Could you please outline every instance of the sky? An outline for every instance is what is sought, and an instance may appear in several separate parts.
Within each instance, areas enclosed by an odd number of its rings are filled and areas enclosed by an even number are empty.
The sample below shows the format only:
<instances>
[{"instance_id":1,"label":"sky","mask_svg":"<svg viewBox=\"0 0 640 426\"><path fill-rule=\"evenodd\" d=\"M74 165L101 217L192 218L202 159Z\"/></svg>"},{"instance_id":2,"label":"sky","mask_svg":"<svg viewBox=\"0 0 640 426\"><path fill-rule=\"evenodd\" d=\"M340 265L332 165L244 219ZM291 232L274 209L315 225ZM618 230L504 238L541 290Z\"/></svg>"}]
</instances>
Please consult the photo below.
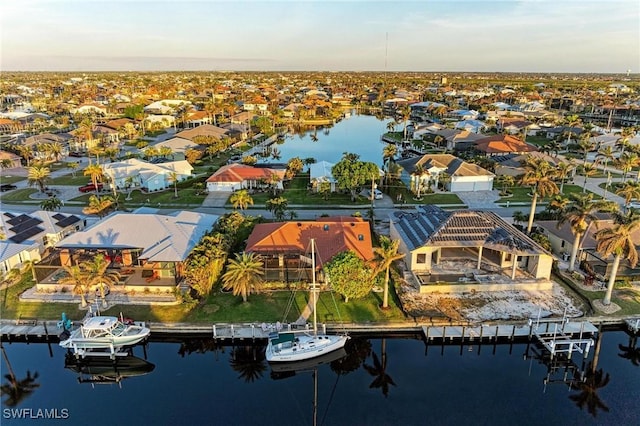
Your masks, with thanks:
<instances>
[{"instance_id":1,"label":"sky","mask_svg":"<svg viewBox=\"0 0 640 426\"><path fill-rule=\"evenodd\" d=\"M286 71L386 71L565 72L610 73L640 72L640 0L467 0L424 0L402 1L352 0L287 0L283 1L261 0L184 0L0 0L0 71L179 71L183 70Z\"/></svg>"}]
</instances>

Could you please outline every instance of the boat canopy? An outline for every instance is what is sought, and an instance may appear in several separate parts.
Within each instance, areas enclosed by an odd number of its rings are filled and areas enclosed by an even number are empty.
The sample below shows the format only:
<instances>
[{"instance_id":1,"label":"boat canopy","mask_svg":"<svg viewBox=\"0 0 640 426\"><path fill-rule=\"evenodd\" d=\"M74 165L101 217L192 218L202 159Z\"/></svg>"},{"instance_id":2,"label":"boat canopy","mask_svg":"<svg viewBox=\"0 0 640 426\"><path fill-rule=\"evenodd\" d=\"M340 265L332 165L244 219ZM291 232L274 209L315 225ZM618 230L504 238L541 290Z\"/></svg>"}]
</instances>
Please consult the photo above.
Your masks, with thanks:
<instances>
[{"instance_id":1,"label":"boat canopy","mask_svg":"<svg viewBox=\"0 0 640 426\"><path fill-rule=\"evenodd\" d=\"M295 334L293 333L282 333L278 334L270 335L270 340L273 346L282 343L290 342L294 342L295 340Z\"/></svg>"}]
</instances>

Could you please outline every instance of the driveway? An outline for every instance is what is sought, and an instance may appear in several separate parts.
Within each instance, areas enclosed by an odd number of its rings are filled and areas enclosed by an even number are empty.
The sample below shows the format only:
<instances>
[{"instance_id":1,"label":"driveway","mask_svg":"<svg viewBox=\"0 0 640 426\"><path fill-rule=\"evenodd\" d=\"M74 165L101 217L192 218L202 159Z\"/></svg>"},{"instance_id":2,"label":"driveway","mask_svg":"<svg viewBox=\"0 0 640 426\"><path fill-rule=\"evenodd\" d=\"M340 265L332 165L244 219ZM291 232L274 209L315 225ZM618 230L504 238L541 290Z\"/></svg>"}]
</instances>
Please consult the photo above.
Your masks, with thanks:
<instances>
[{"instance_id":1,"label":"driveway","mask_svg":"<svg viewBox=\"0 0 640 426\"><path fill-rule=\"evenodd\" d=\"M202 207L224 207L228 199L232 193L232 191L216 191L212 192L209 192L202 204Z\"/></svg>"},{"instance_id":2,"label":"driveway","mask_svg":"<svg viewBox=\"0 0 640 426\"><path fill-rule=\"evenodd\" d=\"M499 194L499 190L493 190L489 191L481 191L459 192L454 193L461 199L463 203L467 205L469 209L483 209L494 208L496 207L495 202L500 198Z\"/></svg>"}]
</instances>

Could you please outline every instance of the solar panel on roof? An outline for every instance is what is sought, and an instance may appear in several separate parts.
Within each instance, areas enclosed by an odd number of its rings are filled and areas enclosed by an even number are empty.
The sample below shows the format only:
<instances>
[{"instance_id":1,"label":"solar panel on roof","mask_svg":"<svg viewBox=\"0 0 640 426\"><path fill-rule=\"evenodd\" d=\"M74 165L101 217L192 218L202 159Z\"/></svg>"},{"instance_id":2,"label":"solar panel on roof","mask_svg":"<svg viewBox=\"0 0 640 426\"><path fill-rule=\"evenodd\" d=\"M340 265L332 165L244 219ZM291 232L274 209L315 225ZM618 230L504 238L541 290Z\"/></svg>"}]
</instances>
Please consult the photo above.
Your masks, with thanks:
<instances>
[{"instance_id":1,"label":"solar panel on roof","mask_svg":"<svg viewBox=\"0 0 640 426\"><path fill-rule=\"evenodd\" d=\"M4 214L6 217L13 218L16 216L10 213L6 212Z\"/></svg>"},{"instance_id":2,"label":"solar panel on roof","mask_svg":"<svg viewBox=\"0 0 640 426\"><path fill-rule=\"evenodd\" d=\"M42 220L35 218L29 218L29 220L27 220L16 225L10 228L10 230L16 234L18 234L25 231L30 228L34 227L43 222L42 221Z\"/></svg>"},{"instance_id":3,"label":"solar panel on roof","mask_svg":"<svg viewBox=\"0 0 640 426\"><path fill-rule=\"evenodd\" d=\"M74 215L70 215L72 216L67 217L60 221L56 223L57 225L61 227L65 227L69 225L73 224L79 221L81 219Z\"/></svg>"},{"instance_id":4,"label":"solar panel on roof","mask_svg":"<svg viewBox=\"0 0 640 426\"><path fill-rule=\"evenodd\" d=\"M15 217L14 217L6 222L12 225L17 225L31 218L30 216L23 214L20 215Z\"/></svg>"},{"instance_id":5,"label":"solar panel on roof","mask_svg":"<svg viewBox=\"0 0 640 426\"><path fill-rule=\"evenodd\" d=\"M59 221L60 220L65 219L63 218L67 217L62 214L58 213L52 216L52 217L57 220Z\"/></svg>"},{"instance_id":6,"label":"solar panel on roof","mask_svg":"<svg viewBox=\"0 0 640 426\"><path fill-rule=\"evenodd\" d=\"M10 240L16 243L20 243L39 233L44 231L44 229L36 226L37 227L32 227L21 233L15 235L10 238Z\"/></svg>"}]
</instances>

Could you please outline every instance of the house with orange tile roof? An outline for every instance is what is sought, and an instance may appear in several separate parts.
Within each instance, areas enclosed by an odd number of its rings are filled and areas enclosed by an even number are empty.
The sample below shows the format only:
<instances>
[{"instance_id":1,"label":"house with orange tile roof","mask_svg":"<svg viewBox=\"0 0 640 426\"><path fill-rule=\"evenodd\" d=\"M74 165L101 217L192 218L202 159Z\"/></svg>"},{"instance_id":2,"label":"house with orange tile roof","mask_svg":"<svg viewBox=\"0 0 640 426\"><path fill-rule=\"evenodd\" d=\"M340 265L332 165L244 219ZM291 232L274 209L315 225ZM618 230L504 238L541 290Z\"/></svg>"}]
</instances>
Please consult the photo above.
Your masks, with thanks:
<instances>
[{"instance_id":1,"label":"house with orange tile roof","mask_svg":"<svg viewBox=\"0 0 640 426\"><path fill-rule=\"evenodd\" d=\"M264 279L287 282L305 280L311 266L311 239L315 240L315 255L316 265L319 269L334 256L345 251L351 250L360 258L365 261L371 261L374 257L370 224L361 218L346 216L320 217L315 221L265 223L256 225L247 241L246 252L259 254L263 259L265 271Z\"/></svg>"},{"instance_id":2,"label":"house with orange tile roof","mask_svg":"<svg viewBox=\"0 0 640 426\"><path fill-rule=\"evenodd\" d=\"M475 149L486 156L498 156L512 154L525 154L525 153L537 151L536 147L510 135L505 135L499 134L480 139L475 142Z\"/></svg>"},{"instance_id":3,"label":"house with orange tile roof","mask_svg":"<svg viewBox=\"0 0 640 426\"><path fill-rule=\"evenodd\" d=\"M282 189L282 180L284 179L286 170L263 167L257 167L236 163L232 163L224 166L219 169L211 176L206 181L207 188L208 192L224 192L233 191L245 188L250 189L260 188L265 185L264 181L269 181L274 173L281 179L277 186L279 190Z\"/></svg>"},{"instance_id":4,"label":"house with orange tile roof","mask_svg":"<svg viewBox=\"0 0 640 426\"><path fill-rule=\"evenodd\" d=\"M191 110L187 114L185 119L185 123L186 127L190 128L194 128L201 125L207 124L211 124L211 118L206 111Z\"/></svg>"}]
</instances>

